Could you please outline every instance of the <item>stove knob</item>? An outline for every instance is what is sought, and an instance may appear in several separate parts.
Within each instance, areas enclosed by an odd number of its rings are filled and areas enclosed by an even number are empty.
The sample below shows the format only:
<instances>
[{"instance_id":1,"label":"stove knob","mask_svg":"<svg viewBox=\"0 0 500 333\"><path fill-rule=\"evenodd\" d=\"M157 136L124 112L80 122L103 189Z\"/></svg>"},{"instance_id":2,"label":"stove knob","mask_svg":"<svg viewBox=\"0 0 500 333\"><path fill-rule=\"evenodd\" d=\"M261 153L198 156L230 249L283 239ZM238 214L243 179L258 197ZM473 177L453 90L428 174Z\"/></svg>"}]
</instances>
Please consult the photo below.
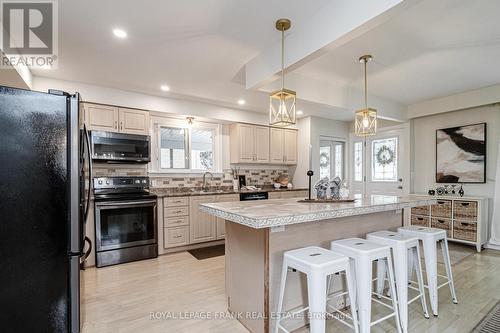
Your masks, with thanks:
<instances>
[{"instance_id":1,"label":"stove knob","mask_svg":"<svg viewBox=\"0 0 500 333\"><path fill-rule=\"evenodd\" d=\"M146 184L148 182L146 180L142 180L142 183Z\"/></svg>"},{"instance_id":2,"label":"stove knob","mask_svg":"<svg viewBox=\"0 0 500 333\"><path fill-rule=\"evenodd\" d=\"M109 180L107 180L106 183L108 186L110 184Z\"/></svg>"},{"instance_id":3,"label":"stove knob","mask_svg":"<svg viewBox=\"0 0 500 333\"><path fill-rule=\"evenodd\" d=\"M100 185L103 183L102 180L99 180L98 183Z\"/></svg>"},{"instance_id":4,"label":"stove knob","mask_svg":"<svg viewBox=\"0 0 500 333\"><path fill-rule=\"evenodd\" d=\"M135 180L135 183L138 184L140 183L140 180Z\"/></svg>"}]
</instances>

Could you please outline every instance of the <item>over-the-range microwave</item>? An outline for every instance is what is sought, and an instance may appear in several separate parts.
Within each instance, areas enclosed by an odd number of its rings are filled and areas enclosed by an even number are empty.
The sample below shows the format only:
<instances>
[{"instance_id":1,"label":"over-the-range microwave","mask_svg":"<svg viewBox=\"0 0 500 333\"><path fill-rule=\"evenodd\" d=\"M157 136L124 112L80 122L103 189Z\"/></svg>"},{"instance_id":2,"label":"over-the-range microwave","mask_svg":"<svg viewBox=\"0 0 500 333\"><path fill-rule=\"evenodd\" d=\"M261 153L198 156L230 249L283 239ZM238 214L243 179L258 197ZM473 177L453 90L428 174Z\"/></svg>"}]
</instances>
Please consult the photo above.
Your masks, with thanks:
<instances>
[{"instance_id":1,"label":"over-the-range microwave","mask_svg":"<svg viewBox=\"0 0 500 333\"><path fill-rule=\"evenodd\" d=\"M90 138L92 153L92 160L96 162L119 163L146 163L150 162L150 137L145 135L125 134L100 131L91 131Z\"/></svg>"}]
</instances>

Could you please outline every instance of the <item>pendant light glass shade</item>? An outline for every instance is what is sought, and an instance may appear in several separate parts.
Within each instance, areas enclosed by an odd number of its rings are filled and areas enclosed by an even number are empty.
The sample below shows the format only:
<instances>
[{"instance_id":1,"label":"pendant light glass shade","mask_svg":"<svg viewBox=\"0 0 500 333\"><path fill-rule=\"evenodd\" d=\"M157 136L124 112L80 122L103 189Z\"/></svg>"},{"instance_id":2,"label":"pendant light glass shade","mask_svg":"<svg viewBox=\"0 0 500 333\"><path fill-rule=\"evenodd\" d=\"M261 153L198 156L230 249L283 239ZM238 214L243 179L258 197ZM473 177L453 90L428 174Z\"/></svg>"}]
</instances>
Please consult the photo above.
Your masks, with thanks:
<instances>
[{"instance_id":1,"label":"pendant light glass shade","mask_svg":"<svg viewBox=\"0 0 500 333\"><path fill-rule=\"evenodd\" d=\"M290 20L286 19L281 19L276 22L276 29L280 31L282 35L281 80L282 82L281 89L273 92L270 94L269 121L270 125L283 127L296 124L296 92L288 89L284 88L284 32L290 28L291 24Z\"/></svg>"},{"instance_id":2,"label":"pendant light glass shade","mask_svg":"<svg viewBox=\"0 0 500 333\"><path fill-rule=\"evenodd\" d=\"M362 136L375 135L377 131L377 110L370 108L362 109L355 112L355 134L358 136Z\"/></svg>"},{"instance_id":3,"label":"pendant light glass shade","mask_svg":"<svg viewBox=\"0 0 500 333\"><path fill-rule=\"evenodd\" d=\"M367 95L368 97L367 88L367 75L366 66L367 62L372 60L372 55L365 55L361 57L360 56L359 61L364 64L364 68L365 108L355 111L355 135L360 136L364 136L375 135L377 131L377 110L372 108L368 108Z\"/></svg>"}]
</instances>

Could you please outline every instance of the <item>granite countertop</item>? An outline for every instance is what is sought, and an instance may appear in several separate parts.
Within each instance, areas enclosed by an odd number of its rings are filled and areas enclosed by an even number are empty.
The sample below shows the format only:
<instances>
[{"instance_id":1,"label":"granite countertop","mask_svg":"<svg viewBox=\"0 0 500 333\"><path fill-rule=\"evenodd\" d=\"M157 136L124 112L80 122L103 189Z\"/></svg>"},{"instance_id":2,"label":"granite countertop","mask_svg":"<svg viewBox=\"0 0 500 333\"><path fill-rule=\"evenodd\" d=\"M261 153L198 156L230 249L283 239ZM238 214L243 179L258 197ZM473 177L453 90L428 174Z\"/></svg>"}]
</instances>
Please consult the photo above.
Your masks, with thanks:
<instances>
[{"instance_id":1,"label":"granite countertop","mask_svg":"<svg viewBox=\"0 0 500 333\"><path fill-rule=\"evenodd\" d=\"M242 189L235 191L231 188L233 187L219 188L212 187L207 191L202 191L201 188L150 188L150 192L160 197L174 197L189 196L212 195L234 194L247 193L270 192L277 192L300 191L307 191L307 188L291 188L293 189L286 188L276 189L271 186L258 186L259 190L248 190Z\"/></svg>"},{"instance_id":2,"label":"granite countertop","mask_svg":"<svg viewBox=\"0 0 500 333\"><path fill-rule=\"evenodd\" d=\"M374 213L420 206L436 204L438 199L426 196L418 195L411 195L402 197L379 195L373 195L366 198L358 197L355 202L343 203L299 203L297 199L280 199L264 201L252 201L217 203L209 203L200 205L200 209L209 214L256 229L302 223L328 219Z\"/></svg>"}]
</instances>

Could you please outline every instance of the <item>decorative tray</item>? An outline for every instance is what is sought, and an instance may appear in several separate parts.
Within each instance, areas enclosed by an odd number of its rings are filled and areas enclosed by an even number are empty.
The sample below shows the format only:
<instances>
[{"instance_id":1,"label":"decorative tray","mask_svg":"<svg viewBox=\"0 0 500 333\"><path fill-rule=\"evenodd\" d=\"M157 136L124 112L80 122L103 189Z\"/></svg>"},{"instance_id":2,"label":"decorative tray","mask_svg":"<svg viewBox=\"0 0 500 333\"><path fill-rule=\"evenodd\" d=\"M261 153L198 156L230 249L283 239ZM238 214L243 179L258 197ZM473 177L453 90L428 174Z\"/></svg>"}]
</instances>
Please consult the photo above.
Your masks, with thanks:
<instances>
[{"instance_id":1,"label":"decorative tray","mask_svg":"<svg viewBox=\"0 0 500 333\"><path fill-rule=\"evenodd\" d=\"M304 199L297 201L300 203L343 203L352 202L356 201L356 199Z\"/></svg>"}]
</instances>

